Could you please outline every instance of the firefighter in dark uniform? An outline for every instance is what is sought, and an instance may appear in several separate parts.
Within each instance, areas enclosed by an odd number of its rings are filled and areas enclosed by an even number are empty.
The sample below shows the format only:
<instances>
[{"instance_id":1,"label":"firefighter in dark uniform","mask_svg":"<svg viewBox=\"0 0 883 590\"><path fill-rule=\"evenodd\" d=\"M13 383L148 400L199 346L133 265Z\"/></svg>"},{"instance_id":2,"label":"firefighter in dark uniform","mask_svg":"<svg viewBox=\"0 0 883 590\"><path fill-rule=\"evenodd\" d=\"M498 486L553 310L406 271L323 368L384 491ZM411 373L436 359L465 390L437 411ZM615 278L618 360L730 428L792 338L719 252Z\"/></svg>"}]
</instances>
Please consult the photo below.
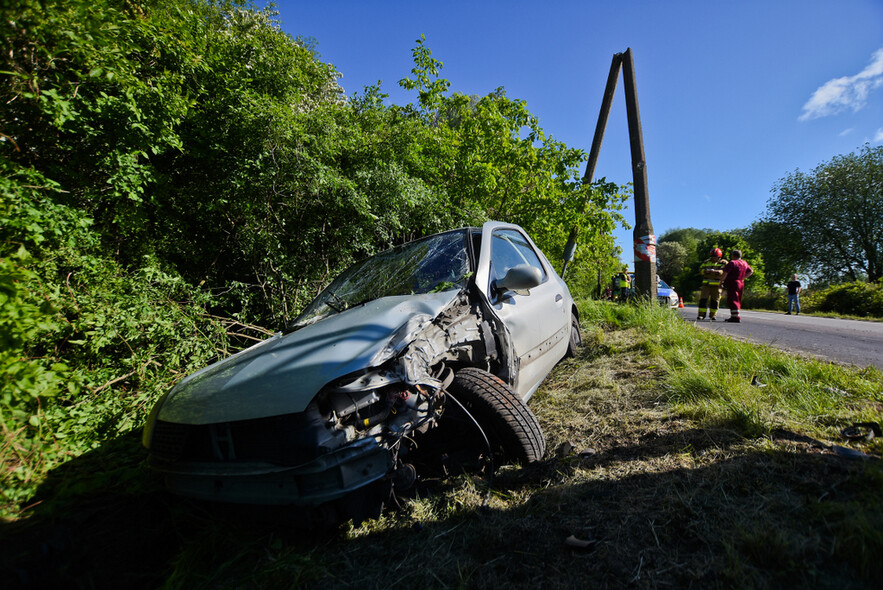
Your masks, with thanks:
<instances>
[{"instance_id":1,"label":"firefighter in dark uniform","mask_svg":"<svg viewBox=\"0 0 883 590\"><path fill-rule=\"evenodd\" d=\"M718 310L722 293L722 286L723 270L728 261L722 258L722 250L714 247L709 253L709 257L700 265L700 273L702 277L702 283L698 308L698 315L697 320L704 320L707 312L711 321L716 321L716 314Z\"/></svg>"}]
</instances>

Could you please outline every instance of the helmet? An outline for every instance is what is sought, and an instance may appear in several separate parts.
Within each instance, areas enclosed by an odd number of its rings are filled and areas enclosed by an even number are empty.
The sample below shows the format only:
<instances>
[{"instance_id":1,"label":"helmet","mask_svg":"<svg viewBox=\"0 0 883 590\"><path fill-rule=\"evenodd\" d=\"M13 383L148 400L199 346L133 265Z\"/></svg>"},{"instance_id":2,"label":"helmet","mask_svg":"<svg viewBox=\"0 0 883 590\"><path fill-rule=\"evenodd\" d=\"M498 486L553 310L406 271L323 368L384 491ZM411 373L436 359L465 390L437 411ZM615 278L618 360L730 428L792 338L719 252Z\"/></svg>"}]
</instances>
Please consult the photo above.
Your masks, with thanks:
<instances>
[{"instance_id":1,"label":"helmet","mask_svg":"<svg viewBox=\"0 0 883 590\"><path fill-rule=\"evenodd\" d=\"M711 248L709 255L713 257L718 257L718 258L722 257L722 250L719 248L713 248L712 250Z\"/></svg>"}]
</instances>

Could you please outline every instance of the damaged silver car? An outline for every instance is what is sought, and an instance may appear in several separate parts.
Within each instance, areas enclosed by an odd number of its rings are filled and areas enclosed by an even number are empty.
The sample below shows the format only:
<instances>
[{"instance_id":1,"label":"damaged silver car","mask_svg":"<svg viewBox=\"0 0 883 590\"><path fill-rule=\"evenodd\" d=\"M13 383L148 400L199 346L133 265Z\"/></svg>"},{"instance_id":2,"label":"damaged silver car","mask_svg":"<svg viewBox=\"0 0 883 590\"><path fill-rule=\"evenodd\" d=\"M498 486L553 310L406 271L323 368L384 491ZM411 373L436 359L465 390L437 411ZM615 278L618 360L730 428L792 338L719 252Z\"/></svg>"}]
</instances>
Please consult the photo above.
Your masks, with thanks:
<instances>
[{"instance_id":1,"label":"damaged silver car","mask_svg":"<svg viewBox=\"0 0 883 590\"><path fill-rule=\"evenodd\" d=\"M465 228L438 234L396 247L353 265L333 281L285 331L183 379L154 406L143 434L151 468L163 474L169 490L189 497L235 503L316 506L338 503L345 517L353 498L363 497L369 489L384 491L413 484L416 473L407 456L425 440L445 448L466 444L481 447L502 460L530 462L543 458L546 440L527 402L556 363L580 344L578 313L568 288L526 233L516 225L488 222L481 228Z\"/></svg>"}]
</instances>

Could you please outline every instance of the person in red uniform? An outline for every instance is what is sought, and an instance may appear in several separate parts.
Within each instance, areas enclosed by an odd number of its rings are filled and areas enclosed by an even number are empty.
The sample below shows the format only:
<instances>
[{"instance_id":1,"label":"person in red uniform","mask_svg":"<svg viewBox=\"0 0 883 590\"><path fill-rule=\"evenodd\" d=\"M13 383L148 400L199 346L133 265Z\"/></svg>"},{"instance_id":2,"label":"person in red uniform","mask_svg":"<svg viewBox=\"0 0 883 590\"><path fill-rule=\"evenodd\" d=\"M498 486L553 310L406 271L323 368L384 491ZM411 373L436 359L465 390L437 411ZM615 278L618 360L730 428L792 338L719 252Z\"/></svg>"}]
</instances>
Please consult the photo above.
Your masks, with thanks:
<instances>
[{"instance_id":1,"label":"person in red uniform","mask_svg":"<svg viewBox=\"0 0 883 590\"><path fill-rule=\"evenodd\" d=\"M735 249L731 251L730 260L723 269L723 273L722 282L727 291L727 300L731 315L725 322L738 323L741 321L740 316L741 302L744 289L744 281L753 274L753 270L745 261L741 259L742 254L740 250Z\"/></svg>"}]
</instances>

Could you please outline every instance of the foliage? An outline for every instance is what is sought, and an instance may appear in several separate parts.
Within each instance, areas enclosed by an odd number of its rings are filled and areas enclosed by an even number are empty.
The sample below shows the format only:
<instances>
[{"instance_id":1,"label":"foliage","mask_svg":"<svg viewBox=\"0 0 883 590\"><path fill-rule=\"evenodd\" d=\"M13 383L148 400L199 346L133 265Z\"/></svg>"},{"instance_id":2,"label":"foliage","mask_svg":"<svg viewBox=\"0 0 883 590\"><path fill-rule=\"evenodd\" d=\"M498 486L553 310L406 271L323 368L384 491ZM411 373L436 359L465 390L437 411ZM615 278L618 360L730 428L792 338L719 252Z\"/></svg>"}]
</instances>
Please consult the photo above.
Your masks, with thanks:
<instances>
[{"instance_id":1,"label":"foliage","mask_svg":"<svg viewBox=\"0 0 883 590\"><path fill-rule=\"evenodd\" d=\"M0 429L3 433L0 460L6 468L0 474L0 513L14 515L18 503L30 498L46 473L59 464L139 426L154 400L184 375L229 352L227 325L204 312L211 296L186 284L181 278L162 270L156 261L145 257L137 269L126 270L105 254L88 218L80 211L52 201L59 188L32 169L21 169L4 161L0 187L0 210L5 221L0 232L0 373Z\"/></svg>"},{"instance_id":2,"label":"foliage","mask_svg":"<svg viewBox=\"0 0 883 590\"><path fill-rule=\"evenodd\" d=\"M403 112L426 122L438 149L436 175L428 181L431 185L444 187L455 209L467 213L479 208L485 218L516 223L524 227L544 251L551 256L562 251L571 230L580 234L580 248L571 268L571 282L578 292L597 288L596 274L614 263L612 230L626 222L620 212L628 193L625 189L602 179L590 185L583 184L578 168L585 160L585 154L545 135L536 118L527 110L525 101L509 99L501 87L484 97L471 97L457 93L447 98L441 95L450 84L438 78L443 64L432 58L422 36L414 53L415 66L411 71L414 77L400 80L401 87L419 92L419 109L411 106Z\"/></svg>"},{"instance_id":3,"label":"foliage","mask_svg":"<svg viewBox=\"0 0 883 590\"><path fill-rule=\"evenodd\" d=\"M835 312L842 315L883 318L883 287L879 284L870 284L859 281L829 287L812 297L812 304L809 309L824 312ZM804 298L800 297L803 306Z\"/></svg>"},{"instance_id":4,"label":"foliage","mask_svg":"<svg viewBox=\"0 0 883 590\"><path fill-rule=\"evenodd\" d=\"M777 222L765 220L754 221L746 232L745 238L754 249L762 254L765 262L766 284L770 289L778 285L784 285L791 280L792 275L797 273L804 274L808 269L803 251L803 245L799 230L789 225Z\"/></svg>"},{"instance_id":5,"label":"foliage","mask_svg":"<svg viewBox=\"0 0 883 590\"><path fill-rule=\"evenodd\" d=\"M818 166L810 173L796 171L779 180L774 189L774 195L768 202L763 225L757 230L759 247L766 247L783 237L787 240L787 261L797 263L815 278L835 284L841 280L874 282L883 276L883 217L879 213L883 208L883 146L872 147L866 143L858 152L836 157ZM764 235L768 229L772 235Z\"/></svg>"},{"instance_id":6,"label":"foliage","mask_svg":"<svg viewBox=\"0 0 883 590\"><path fill-rule=\"evenodd\" d=\"M34 340L59 328L48 302L42 301L27 289L28 283L33 283L36 276L25 267L30 256L22 247L15 253L0 260L0 376L0 420L7 424L36 426L38 421L35 415L42 403L57 396L67 387L68 366L55 357L32 357L26 350Z\"/></svg>"},{"instance_id":7,"label":"foliage","mask_svg":"<svg viewBox=\"0 0 883 590\"><path fill-rule=\"evenodd\" d=\"M32 166L65 189L54 200L88 213L102 242L125 265L136 265L143 255L156 255L190 282L218 290L217 310L274 327L290 320L331 276L358 258L407 239L492 218L524 224L546 250L559 250L571 228L581 228L589 252L611 250L610 229L625 222L617 212L623 198L611 184L583 188L576 172L586 155L547 137L522 101L509 99L501 88L485 97L445 96L450 83L438 77L442 68L421 37L414 50L412 76L400 84L418 93L418 106L386 107L379 87L366 89L365 95L345 101L332 66L320 62L311 46L280 32L271 9L259 10L246 3L191 0L127 2L112 0L37 3L25 0L19 18L6 20L3 99L13 106L1 116L3 156L24 167Z\"/></svg>"},{"instance_id":8,"label":"foliage","mask_svg":"<svg viewBox=\"0 0 883 590\"><path fill-rule=\"evenodd\" d=\"M658 240L657 248L658 258L658 270L661 277L668 283L678 289L680 294L688 301L692 298L693 283L692 274L689 269L699 264L706 257L706 253L697 254L698 243L714 232L710 229L686 228L675 228L664 233ZM688 283L680 283L685 279L689 279Z\"/></svg>"},{"instance_id":9,"label":"foliage","mask_svg":"<svg viewBox=\"0 0 883 590\"><path fill-rule=\"evenodd\" d=\"M782 311L786 309L787 305L787 301L786 290L778 289L776 290L756 290L744 294L742 301L742 307L746 309L759 310L777 310ZM803 313L808 313L810 310L806 304L808 300L812 295L811 291L804 289L800 293L801 308Z\"/></svg>"},{"instance_id":10,"label":"foliage","mask_svg":"<svg viewBox=\"0 0 883 590\"><path fill-rule=\"evenodd\" d=\"M422 36L413 51L414 67L401 85L416 93L416 104L389 107L379 85L345 98L334 66L321 62L312 41L291 38L279 29L276 12L244 0L16 0L0 8L0 286L0 426L3 432L3 513L10 515L57 465L138 428L152 402L181 377L289 322L334 275L356 260L403 241L492 218L522 224L550 257L556 257L572 228L582 237L570 281L575 292L593 287L593 277L614 258L612 228L625 223L620 213L626 190L604 181L585 186L577 173L586 155L547 136L524 102L507 97L503 88L481 97L452 93Z\"/></svg>"},{"instance_id":11,"label":"foliage","mask_svg":"<svg viewBox=\"0 0 883 590\"><path fill-rule=\"evenodd\" d=\"M714 231L710 229L686 228L675 228L665 232L658 240L658 244L669 243L678 243L689 253L695 252L698 243Z\"/></svg>"},{"instance_id":12,"label":"foliage","mask_svg":"<svg viewBox=\"0 0 883 590\"><path fill-rule=\"evenodd\" d=\"M693 260L685 266L684 271L674 280L681 292L688 293L700 289L701 285L700 266L708 257L709 252L714 248L721 248L724 259L729 259L730 251L736 248L742 252L742 259L749 263L754 272L746 281L746 291L750 291L765 283L764 263L763 259L738 232L711 232L698 242L695 248Z\"/></svg>"},{"instance_id":13,"label":"foliage","mask_svg":"<svg viewBox=\"0 0 883 590\"><path fill-rule=\"evenodd\" d=\"M672 283L676 277L682 273L688 257L688 251L684 246L677 242L660 242L657 247L657 271L660 277L668 283Z\"/></svg>"},{"instance_id":14,"label":"foliage","mask_svg":"<svg viewBox=\"0 0 883 590\"><path fill-rule=\"evenodd\" d=\"M827 315L845 316L855 318L883 318L883 287L879 284L870 284L859 281L820 288L814 285L810 288L803 288L800 294L801 313L805 314L809 313ZM773 291L755 291L748 294L743 300L743 305L749 309L783 310L787 309L787 290L781 288Z\"/></svg>"}]
</instances>

